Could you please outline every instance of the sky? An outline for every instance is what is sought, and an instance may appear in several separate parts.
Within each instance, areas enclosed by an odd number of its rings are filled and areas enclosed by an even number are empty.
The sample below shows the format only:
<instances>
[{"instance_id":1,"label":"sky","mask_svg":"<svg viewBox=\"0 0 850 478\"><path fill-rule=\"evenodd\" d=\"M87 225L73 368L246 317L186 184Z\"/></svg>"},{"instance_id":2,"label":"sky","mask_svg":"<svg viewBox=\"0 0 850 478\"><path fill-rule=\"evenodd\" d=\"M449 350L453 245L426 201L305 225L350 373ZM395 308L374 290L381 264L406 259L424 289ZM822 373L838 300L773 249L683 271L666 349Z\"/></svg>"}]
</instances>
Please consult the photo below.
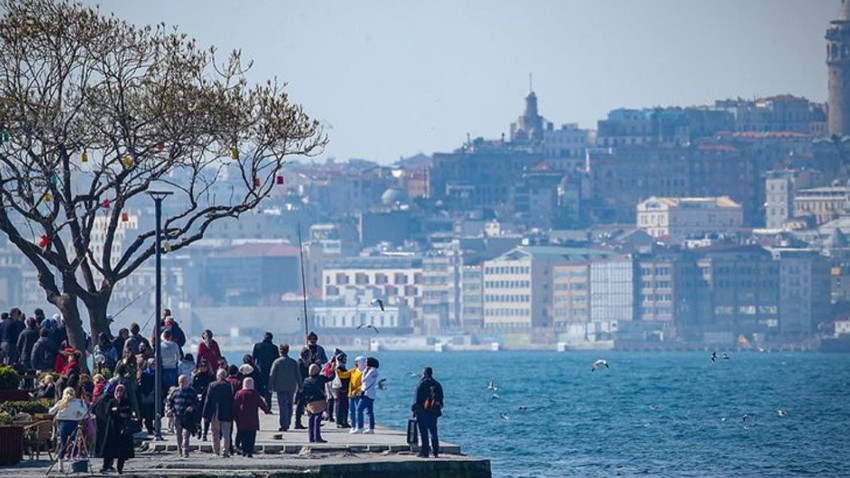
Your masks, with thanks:
<instances>
[{"instance_id":1,"label":"sky","mask_svg":"<svg viewBox=\"0 0 850 478\"><path fill-rule=\"evenodd\" d=\"M330 141L320 158L362 158L386 164L419 153L448 152L462 145L468 133L473 137L498 138L522 112L531 72L541 114L556 125L573 123L592 128L614 108L707 104L721 98L766 96L789 93L824 103L827 89L824 34L830 20L836 16L840 0L456 0L400 1L381 0L329 1L255 0L244 2L216 0L149 0L101 3L101 9L139 25L164 22L197 39L201 45L214 45L224 52L237 48L255 61L249 80L260 83L273 76L286 83L292 101L302 104L309 115L324 122Z\"/></svg>"}]
</instances>

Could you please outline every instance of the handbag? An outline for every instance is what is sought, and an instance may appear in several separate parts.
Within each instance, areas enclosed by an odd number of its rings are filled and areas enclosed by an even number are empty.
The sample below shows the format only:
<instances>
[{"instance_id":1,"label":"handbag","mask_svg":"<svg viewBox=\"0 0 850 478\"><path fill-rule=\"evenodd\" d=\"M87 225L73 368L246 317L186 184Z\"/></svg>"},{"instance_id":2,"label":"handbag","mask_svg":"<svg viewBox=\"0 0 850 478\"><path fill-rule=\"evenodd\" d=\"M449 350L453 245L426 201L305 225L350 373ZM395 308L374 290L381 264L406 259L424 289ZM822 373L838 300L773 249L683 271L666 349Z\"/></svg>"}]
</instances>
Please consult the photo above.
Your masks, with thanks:
<instances>
[{"instance_id":1,"label":"handbag","mask_svg":"<svg viewBox=\"0 0 850 478\"><path fill-rule=\"evenodd\" d=\"M85 419L85 435L90 436L95 436L97 429L95 419L89 416L89 417Z\"/></svg>"},{"instance_id":2,"label":"handbag","mask_svg":"<svg viewBox=\"0 0 850 478\"><path fill-rule=\"evenodd\" d=\"M407 426L407 443L413 445L418 443L418 423L416 419L409 419Z\"/></svg>"},{"instance_id":3,"label":"handbag","mask_svg":"<svg viewBox=\"0 0 850 478\"><path fill-rule=\"evenodd\" d=\"M134 435L140 432L142 428L140 423L136 420L129 419L125 423L122 428L122 435Z\"/></svg>"},{"instance_id":4,"label":"handbag","mask_svg":"<svg viewBox=\"0 0 850 478\"><path fill-rule=\"evenodd\" d=\"M327 408L327 402L324 400L318 400L310 402L306 405L307 411L312 414L320 414L324 412Z\"/></svg>"}]
</instances>

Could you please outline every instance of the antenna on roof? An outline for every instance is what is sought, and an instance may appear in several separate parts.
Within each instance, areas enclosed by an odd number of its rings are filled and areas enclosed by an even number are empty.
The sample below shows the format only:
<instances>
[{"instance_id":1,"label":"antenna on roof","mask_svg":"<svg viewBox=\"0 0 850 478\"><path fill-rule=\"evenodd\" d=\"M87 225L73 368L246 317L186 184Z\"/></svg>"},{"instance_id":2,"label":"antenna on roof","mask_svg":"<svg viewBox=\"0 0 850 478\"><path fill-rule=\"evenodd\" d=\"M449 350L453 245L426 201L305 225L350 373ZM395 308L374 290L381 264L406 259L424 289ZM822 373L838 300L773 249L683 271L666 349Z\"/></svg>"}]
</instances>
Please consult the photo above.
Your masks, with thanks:
<instances>
[{"instance_id":1,"label":"antenna on roof","mask_svg":"<svg viewBox=\"0 0 850 478\"><path fill-rule=\"evenodd\" d=\"M533 75L530 71L529 74L529 93L533 92Z\"/></svg>"}]
</instances>

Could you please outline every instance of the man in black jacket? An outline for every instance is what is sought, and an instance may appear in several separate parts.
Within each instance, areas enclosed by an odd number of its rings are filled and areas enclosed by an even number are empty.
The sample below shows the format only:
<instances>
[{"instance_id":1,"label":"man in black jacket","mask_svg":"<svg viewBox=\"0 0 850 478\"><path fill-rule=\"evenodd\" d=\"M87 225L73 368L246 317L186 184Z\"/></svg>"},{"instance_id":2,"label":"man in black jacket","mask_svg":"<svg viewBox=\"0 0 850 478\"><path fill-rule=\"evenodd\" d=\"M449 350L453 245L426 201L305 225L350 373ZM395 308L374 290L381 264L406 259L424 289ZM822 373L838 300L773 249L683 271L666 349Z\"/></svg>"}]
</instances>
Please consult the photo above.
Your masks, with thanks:
<instances>
[{"instance_id":1,"label":"man in black jacket","mask_svg":"<svg viewBox=\"0 0 850 478\"><path fill-rule=\"evenodd\" d=\"M40 372L52 370L56 356L59 352L59 347L52 339L48 330L44 327L39 333L40 337L34 345L31 352L30 363L32 368Z\"/></svg>"},{"instance_id":2,"label":"man in black jacket","mask_svg":"<svg viewBox=\"0 0 850 478\"><path fill-rule=\"evenodd\" d=\"M219 369L216 375L217 380L209 385L203 409L203 417L211 422L213 437L213 447L215 454L226 458L230 456L231 442L231 430L234 417L234 389L232 384L226 380L227 370ZM221 448L221 438L223 438L225 447Z\"/></svg>"},{"instance_id":3,"label":"man in black jacket","mask_svg":"<svg viewBox=\"0 0 850 478\"><path fill-rule=\"evenodd\" d=\"M39 338L39 332L36 326L36 320L32 318L26 318L26 327L24 331L19 334L17 345L17 350L19 361L26 370L31 370L31 356L32 350L36 342Z\"/></svg>"},{"instance_id":4,"label":"man in black jacket","mask_svg":"<svg viewBox=\"0 0 850 478\"><path fill-rule=\"evenodd\" d=\"M425 367L420 381L417 386L414 403L411 408L416 418L421 439L421 450L417 456L427 458L431 451L436 459L439 455L439 442L437 428L437 420L441 413L443 406L443 392L441 384L432 377L433 372L431 367Z\"/></svg>"},{"instance_id":5,"label":"man in black jacket","mask_svg":"<svg viewBox=\"0 0 850 478\"><path fill-rule=\"evenodd\" d=\"M266 332L262 341L254 345L252 354L253 362L259 369L263 382L266 386L263 395L266 401L267 405L271 406L271 387L268 387L272 364L279 356L278 347L273 344L273 336L271 332Z\"/></svg>"}]
</instances>

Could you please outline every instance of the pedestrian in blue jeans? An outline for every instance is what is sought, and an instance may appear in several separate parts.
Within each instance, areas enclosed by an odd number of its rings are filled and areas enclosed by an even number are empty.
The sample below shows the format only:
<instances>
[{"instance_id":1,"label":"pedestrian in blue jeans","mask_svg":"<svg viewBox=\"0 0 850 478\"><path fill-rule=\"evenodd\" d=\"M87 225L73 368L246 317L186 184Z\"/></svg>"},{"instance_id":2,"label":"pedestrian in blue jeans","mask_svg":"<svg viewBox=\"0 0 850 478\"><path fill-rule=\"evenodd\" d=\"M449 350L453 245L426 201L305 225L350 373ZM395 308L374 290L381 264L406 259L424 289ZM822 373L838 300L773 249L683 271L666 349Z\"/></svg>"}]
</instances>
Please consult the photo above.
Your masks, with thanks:
<instances>
[{"instance_id":1,"label":"pedestrian in blue jeans","mask_svg":"<svg viewBox=\"0 0 850 478\"><path fill-rule=\"evenodd\" d=\"M63 392L62 398L48 411L56 416L60 437L60 446L59 459L60 471L64 471L63 462L66 457L66 449L70 443L72 448L75 440L79 422L85 417L88 411L87 405L80 399L75 397L75 391L73 387L67 387Z\"/></svg>"},{"instance_id":2,"label":"pedestrian in blue jeans","mask_svg":"<svg viewBox=\"0 0 850 478\"><path fill-rule=\"evenodd\" d=\"M373 407L377 389L377 383L379 375L378 370L378 361L372 357L366 358L366 368L363 374L361 389L363 393L358 400L357 409L357 417L356 428L366 434L374 434L374 429L375 423ZM367 412L369 417L369 429L364 429L364 412Z\"/></svg>"}]
</instances>

